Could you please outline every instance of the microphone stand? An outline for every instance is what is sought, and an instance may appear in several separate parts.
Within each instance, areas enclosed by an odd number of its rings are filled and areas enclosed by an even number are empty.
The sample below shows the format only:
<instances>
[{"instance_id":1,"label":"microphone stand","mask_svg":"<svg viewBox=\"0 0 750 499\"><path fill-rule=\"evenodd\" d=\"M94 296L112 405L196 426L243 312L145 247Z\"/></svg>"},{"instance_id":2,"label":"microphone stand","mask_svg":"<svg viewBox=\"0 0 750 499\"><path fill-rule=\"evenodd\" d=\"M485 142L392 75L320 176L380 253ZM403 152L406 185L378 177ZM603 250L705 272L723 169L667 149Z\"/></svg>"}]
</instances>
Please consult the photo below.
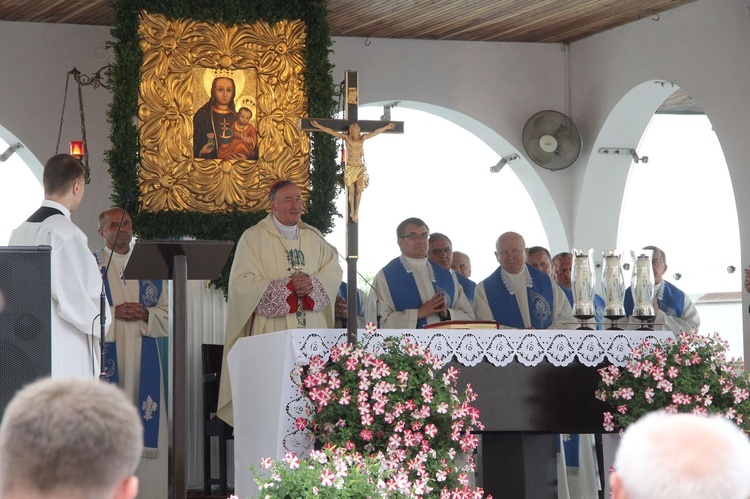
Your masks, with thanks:
<instances>
[{"instance_id":1,"label":"microphone stand","mask_svg":"<svg viewBox=\"0 0 750 499\"><path fill-rule=\"evenodd\" d=\"M119 237L124 219L126 213L130 203L130 197L126 196L121 218L113 245L109 258L102 275L102 284L100 296L100 373L99 377L100 381L106 381L106 370L104 362L105 348L106 320L106 310L108 306L105 285L108 277L108 273L115 250L115 246Z\"/></svg>"}]
</instances>

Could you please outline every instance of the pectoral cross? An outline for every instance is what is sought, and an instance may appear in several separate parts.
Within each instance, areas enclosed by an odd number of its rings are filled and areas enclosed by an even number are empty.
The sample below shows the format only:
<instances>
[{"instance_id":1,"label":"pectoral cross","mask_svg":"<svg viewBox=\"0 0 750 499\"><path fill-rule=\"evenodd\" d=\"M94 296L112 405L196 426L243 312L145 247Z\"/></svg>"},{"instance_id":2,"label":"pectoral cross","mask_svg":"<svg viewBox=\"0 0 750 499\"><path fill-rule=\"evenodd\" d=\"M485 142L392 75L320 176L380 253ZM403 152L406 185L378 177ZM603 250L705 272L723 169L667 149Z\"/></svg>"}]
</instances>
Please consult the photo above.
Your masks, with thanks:
<instances>
[{"instance_id":1,"label":"pectoral cross","mask_svg":"<svg viewBox=\"0 0 750 499\"><path fill-rule=\"evenodd\" d=\"M336 119L324 118L320 119L308 118L301 118L299 125L302 131L318 132L325 131L311 125L311 120L315 121L321 126L335 133L348 133L352 124L358 124L362 133L404 133L403 122L396 122L365 120L358 120L359 91L358 86L358 73L354 71L346 71L344 84L345 100L344 119ZM357 317L356 310L357 290L358 230L358 225L356 211L353 213L351 200L352 192L347 188L350 200L348 204L347 227L347 337L349 343L356 343ZM392 123L396 125L391 129L382 129ZM355 210L359 202L355 202Z\"/></svg>"}]
</instances>

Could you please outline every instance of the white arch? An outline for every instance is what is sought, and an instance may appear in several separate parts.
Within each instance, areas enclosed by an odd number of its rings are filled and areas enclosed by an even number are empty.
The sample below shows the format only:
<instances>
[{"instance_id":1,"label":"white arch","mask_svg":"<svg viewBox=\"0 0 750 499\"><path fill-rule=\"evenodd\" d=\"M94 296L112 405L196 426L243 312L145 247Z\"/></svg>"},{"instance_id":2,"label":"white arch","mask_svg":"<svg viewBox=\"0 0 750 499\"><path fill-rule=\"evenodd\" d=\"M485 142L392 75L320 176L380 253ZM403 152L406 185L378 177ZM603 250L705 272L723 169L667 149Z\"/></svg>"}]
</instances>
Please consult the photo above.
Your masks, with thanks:
<instances>
[{"instance_id":1,"label":"white arch","mask_svg":"<svg viewBox=\"0 0 750 499\"><path fill-rule=\"evenodd\" d=\"M504 157L514 153L519 155L519 159L508 164L527 190L537 209L551 248L565 248L569 247L567 235L558 209L549 191L535 170L525 157L525 152L518 150L494 130L471 117L457 111L429 103L414 101L398 101L400 106L430 113L448 120L470 132L488 145L500 157ZM382 106L394 101L377 101L365 105Z\"/></svg>"},{"instance_id":2,"label":"white arch","mask_svg":"<svg viewBox=\"0 0 750 499\"><path fill-rule=\"evenodd\" d=\"M9 145L17 144L21 144L21 149L16 150L14 154L18 156L28 167L37 178L41 184L42 181L43 165L17 137L7 129L0 124L0 139L4 141ZM4 147L0 152L0 154L5 151Z\"/></svg>"},{"instance_id":3,"label":"white arch","mask_svg":"<svg viewBox=\"0 0 750 499\"><path fill-rule=\"evenodd\" d=\"M614 248L617 242L618 230L623 198L632 160L630 156L605 155L598 153L600 148L629 148L636 149L647 126L656 111L671 94L679 88L671 83L664 84L660 81L653 80L642 83L631 90L614 106L591 147L577 206L575 210L574 241L582 247L605 248Z\"/></svg>"}]
</instances>

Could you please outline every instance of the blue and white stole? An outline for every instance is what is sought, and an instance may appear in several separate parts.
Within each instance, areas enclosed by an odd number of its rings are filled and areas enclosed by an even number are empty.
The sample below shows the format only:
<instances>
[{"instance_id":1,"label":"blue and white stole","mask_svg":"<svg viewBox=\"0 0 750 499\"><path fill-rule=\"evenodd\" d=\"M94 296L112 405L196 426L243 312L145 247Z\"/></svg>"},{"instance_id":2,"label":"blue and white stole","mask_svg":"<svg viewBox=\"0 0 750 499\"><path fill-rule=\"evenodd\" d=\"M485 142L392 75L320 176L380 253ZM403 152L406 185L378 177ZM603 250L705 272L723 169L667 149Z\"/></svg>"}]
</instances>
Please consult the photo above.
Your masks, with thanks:
<instances>
[{"instance_id":1,"label":"blue and white stole","mask_svg":"<svg viewBox=\"0 0 750 499\"><path fill-rule=\"evenodd\" d=\"M494 318L499 324L522 330L525 326L515 294L510 281L503 280L502 268L499 268L483 281L488 302ZM530 315L531 327L535 329L546 329L552 323L552 304L554 303L553 282L548 275L526 263L527 277L527 289L528 303Z\"/></svg>"},{"instance_id":2,"label":"blue and white stole","mask_svg":"<svg viewBox=\"0 0 750 499\"><path fill-rule=\"evenodd\" d=\"M341 282L338 293L344 300L348 300L348 286L346 282ZM358 291L356 294L356 315L361 317L362 306L360 294Z\"/></svg>"},{"instance_id":3,"label":"blue and white stole","mask_svg":"<svg viewBox=\"0 0 750 499\"><path fill-rule=\"evenodd\" d=\"M402 255L388 263L383 269L384 274L396 311L403 311L409 309L418 309L423 303L411 269L405 257ZM428 270L435 292L441 294L445 300L446 308L452 308L456 290L451 272L427 260ZM417 328L423 328L426 324L426 318L417 320Z\"/></svg>"},{"instance_id":4,"label":"blue and white stole","mask_svg":"<svg viewBox=\"0 0 750 499\"><path fill-rule=\"evenodd\" d=\"M471 304L473 304L474 298L475 293L476 283L472 281L463 275L458 272L454 272L454 276L455 275L460 285L462 286L464 293Z\"/></svg>"},{"instance_id":5,"label":"blue and white stole","mask_svg":"<svg viewBox=\"0 0 750 499\"><path fill-rule=\"evenodd\" d=\"M158 458L158 436L160 412L159 408L161 387L161 379L159 355L155 338L142 336L141 360L138 402L141 419L144 429L144 446L143 457L154 459ZM139 302L143 307L148 308L156 306L162 291L162 280L139 280ZM107 342L105 346L103 359L107 381L117 385L119 381L119 373L117 361L117 349L116 342ZM96 252L95 255L100 265L100 271L103 276L107 300L110 307L113 306L108 276L104 275L106 268L102 265L104 256L101 252Z\"/></svg>"},{"instance_id":6,"label":"blue and white stole","mask_svg":"<svg viewBox=\"0 0 750 499\"><path fill-rule=\"evenodd\" d=\"M664 312L666 316L681 317L684 312L685 295L683 291L666 281L662 280L662 284L658 293L657 300L658 308ZM631 288L629 287L625 294L624 307L627 315L632 315L634 306L633 301Z\"/></svg>"}]
</instances>

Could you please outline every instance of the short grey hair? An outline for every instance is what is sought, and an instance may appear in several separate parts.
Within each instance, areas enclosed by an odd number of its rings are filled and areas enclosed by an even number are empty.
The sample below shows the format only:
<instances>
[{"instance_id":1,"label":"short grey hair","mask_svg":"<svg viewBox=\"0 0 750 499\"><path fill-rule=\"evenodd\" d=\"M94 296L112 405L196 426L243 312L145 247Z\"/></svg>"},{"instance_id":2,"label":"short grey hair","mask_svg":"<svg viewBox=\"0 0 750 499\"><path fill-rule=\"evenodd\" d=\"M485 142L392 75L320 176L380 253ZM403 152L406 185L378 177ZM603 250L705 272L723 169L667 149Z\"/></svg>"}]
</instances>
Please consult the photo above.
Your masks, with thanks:
<instances>
[{"instance_id":1,"label":"short grey hair","mask_svg":"<svg viewBox=\"0 0 750 499\"><path fill-rule=\"evenodd\" d=\"M25 490L27 494L50 495L63 492L71 497L84 498L102 498L112 494L114 489L135 472L141 457L143 446L143 429L138 412L133 404L117 386L90 378L47 378L30 384L18 392L7 407L0 428L0 496Z\"/></svg>"},{"instance_id":2,"label":"short grey hair","mask_svg":"<svg viewBox=\"0 0 750 499\"><path fill-rule=\"evenodd\" d=\"M651 245L647 246L646 246L642 249L651 250L652 250L654 254L658 255L662 265L666 265L667 263L666 256L663 250L656 246Z\"/></svg>"},{"instance_id":3,"label":"short grey hair","mask_svg":"<svg viewBox=\"0 0 750 499\"><path fill-rule=\"evenodd\" d=\"M647 415L627 428L617 450L614 466L628 499L667 498L694 499L729 499L750 497L750 443L747 436L734 423L722 416L717 415L705 417L687 413L673 414L657 412Z\"/></svg>"}]
</instances>

